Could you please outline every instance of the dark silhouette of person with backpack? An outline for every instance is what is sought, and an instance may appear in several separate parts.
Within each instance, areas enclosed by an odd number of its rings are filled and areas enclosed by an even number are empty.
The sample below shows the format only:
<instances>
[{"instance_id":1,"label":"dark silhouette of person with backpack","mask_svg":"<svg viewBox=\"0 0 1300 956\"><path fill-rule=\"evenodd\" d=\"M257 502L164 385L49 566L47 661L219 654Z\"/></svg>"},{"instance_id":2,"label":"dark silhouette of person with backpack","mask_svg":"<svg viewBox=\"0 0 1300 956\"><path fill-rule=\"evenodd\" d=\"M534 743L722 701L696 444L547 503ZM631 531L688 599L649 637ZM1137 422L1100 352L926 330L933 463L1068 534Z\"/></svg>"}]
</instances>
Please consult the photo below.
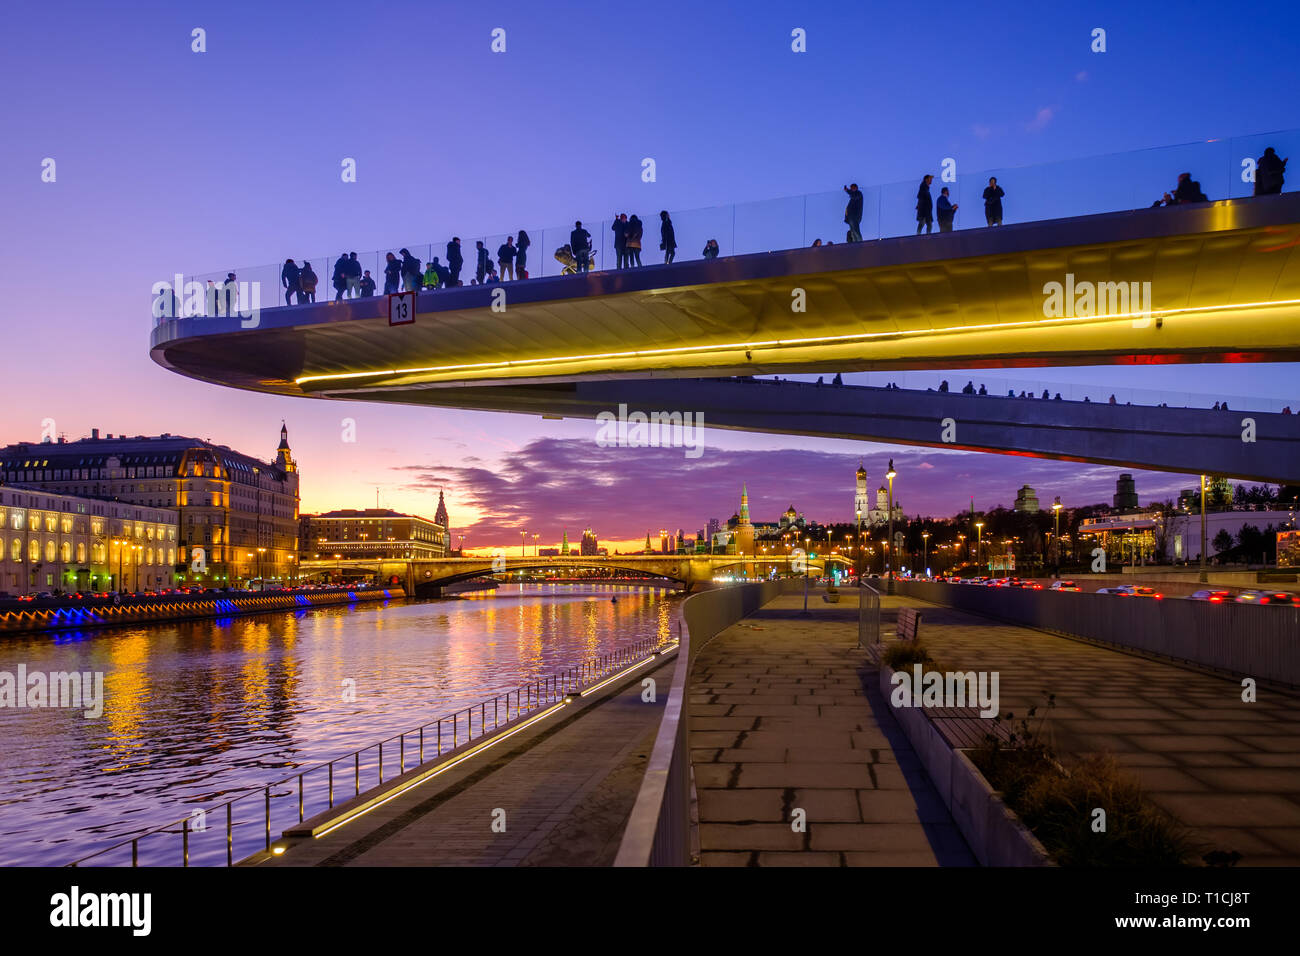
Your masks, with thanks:
<instances>
[{"instance_id":1,"label":"dark silhouette of person with backpack","mask_svg":"<svg viewBox=\"0 0 1300 956\"><path fill-rule=\"evenodd\" d=\"M846 207L844 221L849 227L847 238L847 242L858 242L862 241L860 228L863 215L864 198L856 183L843 187L849 198Z\"/></svg>"},{"instance_id":2,"label":"dark silhouette of person with backpack","mask_svg":"<svg viewBox=\"0 0 1300 956\"><path fill-rule=\"evenodd\" d=\"M1281 194L1283 188L1285 168L1288 160L1278 158L1273 147L1268 147L1257 161L1255 176L1254 196Z\"/></svg>"},{"instance_id":3,"label":"dark silhouette of person with backpack","mask_svg":"<svg viewBox=\"0 0 1300 956\"><path fill-rule=\"evenodd\" d=\"M287 259L282 269L282 285L285 291L286 305L293 304L294 297L299 296L301 291L300 282L300 275L301 271L292 259Z\"/></svg>"},{"instance_id":4,"label":"dark silhouette of person with backpack","mask_svg":"<svg viewBox=\"0 0 1300 956\"><path fill-rule=\"evenodd\" d=\"M570 244L570 250L575 263L575 271L580 274L588 272L590 263L591 235L582 225L582 221L575 221L575 228L571 231Z\"/></svg>"}]
</instances>

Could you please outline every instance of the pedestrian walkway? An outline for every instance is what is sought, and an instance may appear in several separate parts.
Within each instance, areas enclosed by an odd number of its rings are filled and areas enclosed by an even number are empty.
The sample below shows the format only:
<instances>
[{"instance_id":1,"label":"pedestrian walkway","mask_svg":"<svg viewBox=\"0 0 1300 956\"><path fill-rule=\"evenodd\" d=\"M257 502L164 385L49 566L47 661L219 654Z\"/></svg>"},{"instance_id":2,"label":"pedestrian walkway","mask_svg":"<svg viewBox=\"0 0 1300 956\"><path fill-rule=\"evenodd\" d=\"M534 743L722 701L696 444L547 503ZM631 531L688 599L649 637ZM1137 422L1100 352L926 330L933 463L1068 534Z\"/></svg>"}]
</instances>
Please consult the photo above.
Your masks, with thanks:
<instances>
[{"instance_id":1,"label":"pedestrian walkway","mask_svg":"<svg viewBox=\"0 0 1300 956\"><path fill-rule=\"evenodd\" d=\"M691 677L690 742L698 804L701 865L884 866L974 865L975 861L879 693L877 671L857 642L857 593L846 589L839 605L824 604L816 594L803 617L803 595L781 595L749 617L725 629L700 651ZM806 812L806 831L798 832L791 826L798 808Z\"/></svg>"},{"instance_id":2,"label":"pedestrian walkway","mask_svg":"<svg viewBox=\"0 0 1300 956\"><path fill-rule=\"evenodd\" d=\"M1193 830L1195 837L1216 849L1243 854L1239 865L1300 865L1300 697L1259 689L1257 703L1243 703L1241 682L1022 627L998 624L990 619L909 598L887 598L884 607L914 606L922 609L921 641L945 670L997 670L1000 676L1000 709L1020 715L1050 692L1057 700L1048 723L1051 744L1064 756L1108 751L1136 775L1151 799Z\"/></svg>"},{"instance_id":3,"label":"pedestrian walkway","mask_svg":"<svg viewBox=\"0 0 1300 956\"><path fill-rule=\"evenodd\" d=\"M638 670L632 682L606 699L573 714L545 720L495 748L324 836L301 843L261 865L288 866L533 866L611 865L640 787L676 664L675 658L653 669ZM658 699L652 703L642 701L642 679L654 677ZM492 824L504 810L505 832L494 832Z\"/></svg>"}]
</instances>

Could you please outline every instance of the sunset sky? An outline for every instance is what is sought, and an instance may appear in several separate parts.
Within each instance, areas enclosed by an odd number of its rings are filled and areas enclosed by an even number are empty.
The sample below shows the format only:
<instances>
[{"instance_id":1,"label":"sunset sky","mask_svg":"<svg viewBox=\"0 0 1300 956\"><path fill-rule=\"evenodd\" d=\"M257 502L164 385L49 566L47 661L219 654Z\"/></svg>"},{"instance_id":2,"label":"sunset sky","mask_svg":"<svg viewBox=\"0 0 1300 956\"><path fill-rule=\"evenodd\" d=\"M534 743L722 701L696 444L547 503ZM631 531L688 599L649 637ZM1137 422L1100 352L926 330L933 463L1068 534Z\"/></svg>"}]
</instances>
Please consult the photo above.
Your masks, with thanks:
<instances>
[{"instance_id":1,"label":"sunset sky","mask_svg":"<svg viewBox=\"0 0 1300 956\"><path fill-rule=\"evenodd\" d=\"M1234 136L1300 153L1294 76L1300 7L1274 4L1266 20L1216 4L958 4L926 8L859 3L453 4L390 2L378 12L358 3L55 3L8 11L0 56L8 93L0 165L0 254L6 267L0 319L0 371L5 383L0 443L38 440L47 417L70 439L100 432L195 435L270 459L284 419L303 474L303 511L381 505L430 516L444 487L454 528L470 548L517 545L521 528L547 546L590 525L611 547L627 546L662 528L695 530L734 511L745 481L756 520L774 520L789 503L818 521L851 520L854 470L863 459L874 487L893 456L897 495L909 515L1011 504L1021 483L1075 505L1109 500L1120 469L988 455L709 430L704 456L687 460L679 449L598 448L595 423L261 396L194 382L154 365L148 353L150 287L176 273L217 273L306 256L327 279L326 254L380 249L553 226L628 210L651 220L660 208L682 210L840 189L841 183L912 183L954 156L965 176L1000 169L1010 217L1032 218L1033 199L1090 189L1088 162L1057 175L1013 168ZM1019 387L1081 383L1099 400L1118 388L1230 398L1238 409L1255 399L1300 404L1293 368L1259 365L996 371L983 377ZM1149 205L1200 152L1172 152L1134 160L1133 205ZM1171 497L1195 478L1136 472L1141 500ZM1234 169L1193 169L1212 198L1223 198ZM969 379L969 372L910 373L911 380ZM357 183L341 182L340 161L357 160ZM506 29L506 53L490 52L492 29ZM807 53L791 52L792 29L806 30ZM1093 29L1106 29L1107 52L1090 51ZM206 30L206 53L191 52L192 29ZM641 181L642 158L655 158L657 181ZM343 419L356 419L356 442L344 442ZM56 181L42 182L44 159L56 160ZM901 376L861 375L847 381L882 383ZM829 220L825 234L842 239L843 224Z\"/></svg>"}]
</instances>

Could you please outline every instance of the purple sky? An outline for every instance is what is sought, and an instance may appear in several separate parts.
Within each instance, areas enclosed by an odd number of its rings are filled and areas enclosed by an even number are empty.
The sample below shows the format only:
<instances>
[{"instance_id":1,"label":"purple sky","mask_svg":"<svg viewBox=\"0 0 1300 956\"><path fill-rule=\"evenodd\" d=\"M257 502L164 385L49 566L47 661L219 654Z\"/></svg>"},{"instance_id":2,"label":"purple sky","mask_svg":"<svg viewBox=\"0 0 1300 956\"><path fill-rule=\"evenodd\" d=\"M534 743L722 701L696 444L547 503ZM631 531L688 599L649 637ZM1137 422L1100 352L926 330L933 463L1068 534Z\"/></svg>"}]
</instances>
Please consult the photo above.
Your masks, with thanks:
<instances>
[{"instance_id":1,"label":"purple sky","mask_svg":"<svg viewBox=\"0 0 1300 956\"><path fill-rule=\"evenodd\" d=\"M772 519L791 502L815 519L847 519L858 456L876 478L892 454L908 512L955 513L975 494L980 507L1009 502L1022 482L1074 504L1109 499L1118 470L1003 457L856 446L848 442L711 432L705 457L691 462L672 452L597 449L592 423L320 402L246 394L193 382L158 368L147 356L150 286L176 272L216 272L302 257L376 249L597 218L619 211L678 210L837 189L841 183L908 183L953 156L965 173L1000 168L1016 216L1052 192L1091 189L1086 162L1067 175L1011 167L1299 127L1293 86L1300 8L1270 7L1267 21L1208 2L1149 8L1124 2L1072 5L1017 2L925 9L854 2L613 5L358 3L143 3L126 5L57 2L8 8L0 49L8 90L0 174L0 249L7 275L0 314L0 370L6 387L0 442L39 439L45 418L70 438L103 432L195 434L270 458L284 418L302 465L305 511L374 504L432 515L438 485L445 484L454 524L475 546L510 545L522 524L552 542L591 523L605 540L636 539L648 528L698 526L734 511L741 481L749 480L756 517ZM1299 400L1291 367L1192 367L1033 370L1036 381ZM1134 195L1158 197L1193 153L1175 151L1134 160ZM1168 496L1191 479L1137 475L1142 498ZM1194 168L1212 196L1223 196L1230 170ZM491 29L507 29L507 53L490 52ZM340 181L342 158L357 159L358 182ZM808 53L791 52L790 31L807 30ZM1090 52L1091 30L1107 30L1107 53ZM207 30L207 53L190 52L193 28ZM641 159L656 159L657 182L641 182ZM357 419L357 443L341 441L346 417ZM56 160L57 181L41 182L43 159ZM1253 154L1268 137L1240 144Z\"/></svg>"}]
</instances>

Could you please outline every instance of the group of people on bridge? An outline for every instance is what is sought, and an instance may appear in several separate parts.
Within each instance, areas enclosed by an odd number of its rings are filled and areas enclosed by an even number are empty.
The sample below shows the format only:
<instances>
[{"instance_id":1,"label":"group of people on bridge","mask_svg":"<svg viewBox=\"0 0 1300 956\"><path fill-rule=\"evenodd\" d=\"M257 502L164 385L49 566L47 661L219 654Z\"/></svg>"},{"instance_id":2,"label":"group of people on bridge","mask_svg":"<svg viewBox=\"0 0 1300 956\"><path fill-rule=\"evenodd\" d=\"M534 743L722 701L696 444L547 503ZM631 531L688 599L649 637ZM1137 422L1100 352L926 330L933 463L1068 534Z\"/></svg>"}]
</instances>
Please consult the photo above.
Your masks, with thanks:
<instances>
[{"instance_id":1,"label":"group of people on bridge","mask_svg":"<svg viewBox=\"0 0 1300 956\"><path fill-rule=\"evenodd\" d=\"M406 248L386 254L383 278L383 293L464 286L461 276L464 264L459 236L447 242L445 264L436 256L425 266ZM482 240L476 241L474 274L470 286L528 278L527 259L531 239L523 228L500 244L494 256ZM941 187L937 200L931 193L934 175L923 175L916 195L916 234L930 234L937 219L940 233L952 232L959 205L951 200L948 186ZM334 301L376 295L377 281L352 252L339 257L332 268L331 283L335 291ZM645 226L637 214L616 214L611 227L617 269L640 268ZM281 282L286 304L315 302L319 280L310 263L287 259L282 267ZM567 242L553 253L564 274L587 273L595 253L591 233L577 220ZM1284 184L1287 159L1278 157L1274 148L1269 146L1255 164L1254 196L1280 194ZM1176 187L1154 202L1153 206L1170 206L1211 201L1190 173L1180 173ZM842 187L848 198L844 214L848 243L861 242L864 196L856 182ZM1005 189L991 176L982 194L986 225L991 227L1003 224ZM665 265L674 262L678 246L675 229L668 210L660 210L659 245ZM717 239L708 239L701 254L705 260L717 259L721 251ZM818 238L811 246L833 245Z\"/></svg>"}]
</instances>

